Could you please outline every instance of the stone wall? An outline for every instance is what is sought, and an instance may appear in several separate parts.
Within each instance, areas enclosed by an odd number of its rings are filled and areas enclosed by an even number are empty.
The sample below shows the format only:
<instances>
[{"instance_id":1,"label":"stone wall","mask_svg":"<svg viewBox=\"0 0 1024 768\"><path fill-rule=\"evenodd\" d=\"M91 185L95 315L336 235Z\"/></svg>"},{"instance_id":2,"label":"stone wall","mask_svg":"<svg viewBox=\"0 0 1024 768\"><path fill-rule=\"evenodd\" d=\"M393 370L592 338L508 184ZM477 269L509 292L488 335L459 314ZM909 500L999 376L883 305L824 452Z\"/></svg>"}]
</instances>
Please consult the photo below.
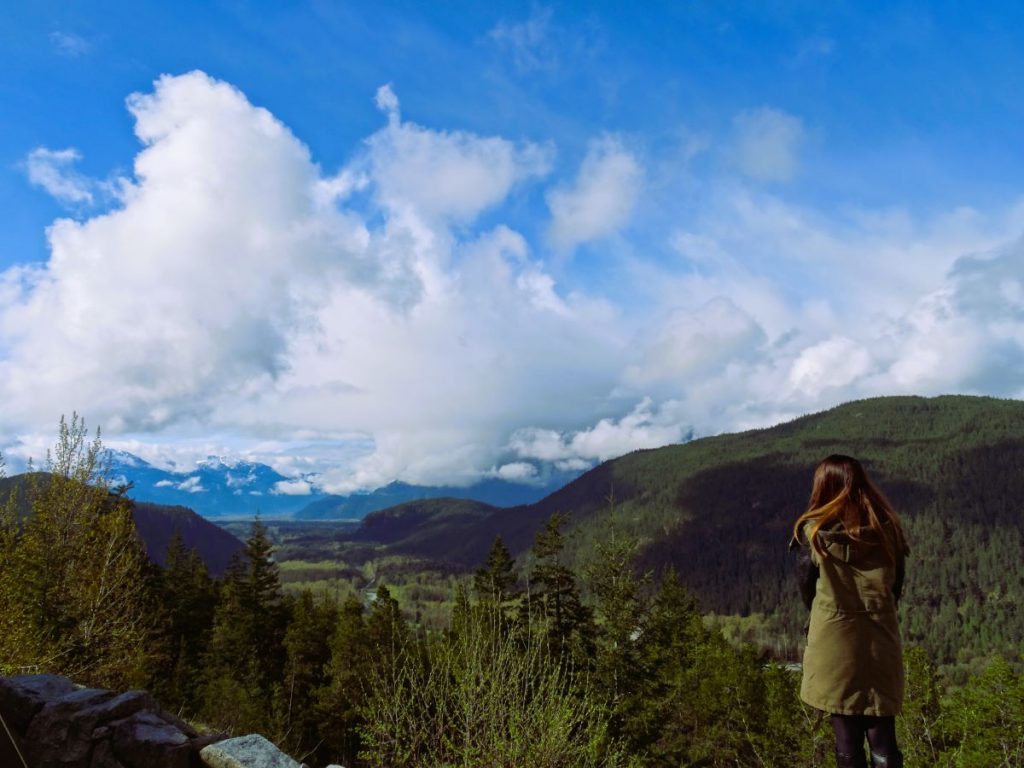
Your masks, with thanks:
<instances>
[{"instance_id":1,"label":"stone wall","mask_svg":"<svg viewBox=\"0 0 1024 768\"><path fill-rule=\"evenodd\" d=\"M21 758L32 768L301 768L298 764L261 736L253 735L228 739L225 734L200 734L188 724L160 708L146 691L114 692L77 686L65 677L43 674L0 678L0 761L4 768L21 768Z\"/></svg>"}]
</instances>

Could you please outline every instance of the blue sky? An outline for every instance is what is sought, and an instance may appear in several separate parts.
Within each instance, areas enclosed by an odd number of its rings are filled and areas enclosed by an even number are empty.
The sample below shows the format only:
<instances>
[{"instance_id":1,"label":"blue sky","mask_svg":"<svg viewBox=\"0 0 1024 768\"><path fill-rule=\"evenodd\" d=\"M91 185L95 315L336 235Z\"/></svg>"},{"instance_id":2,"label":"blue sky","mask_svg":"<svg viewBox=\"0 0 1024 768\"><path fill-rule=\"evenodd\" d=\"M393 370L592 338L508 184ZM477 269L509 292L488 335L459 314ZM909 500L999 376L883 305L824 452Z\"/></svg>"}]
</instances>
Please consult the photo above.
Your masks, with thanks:
<instances>
[{"instance_id":1,"label":"blue sky","mask_svg":"<svg viewBox=\"0 0 1024 768\"><path fill-rule=\"evenodd\" d=\"M649 3L545 4L422 3L15 3L0 8L0 215L5 236L0 243L0 442L13 466L45 445L59 414L79 410L114 443L160 462L227 452L267 461L286 473L313 472L325 489L350 490L389 482L468 483L487 475L534 482L550 466L578 469L634 448L777 421L861 396L958 392L1020 397L1024 354L1021 233L1024 228L1021 145L1024 14L1016 4Z\"/></svg>"}]
</instances>

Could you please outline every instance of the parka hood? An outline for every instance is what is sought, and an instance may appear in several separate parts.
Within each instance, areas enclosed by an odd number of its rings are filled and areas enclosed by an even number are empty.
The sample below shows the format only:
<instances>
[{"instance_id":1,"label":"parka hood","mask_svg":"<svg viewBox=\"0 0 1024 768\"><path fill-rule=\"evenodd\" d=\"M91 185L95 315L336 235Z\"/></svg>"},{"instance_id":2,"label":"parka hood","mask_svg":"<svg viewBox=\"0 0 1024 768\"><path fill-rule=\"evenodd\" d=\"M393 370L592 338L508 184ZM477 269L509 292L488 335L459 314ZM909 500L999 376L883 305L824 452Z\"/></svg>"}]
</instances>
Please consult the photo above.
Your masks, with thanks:
<instances>
[{"instance_id":1,"label":"parka hood","mask_svg":"<svg viewBox=\"0 0 1024 768\"><path fill-rule=\"evenodd\" d=\"M878 533L870 527L861 527L852 532L846 531L840 524L830 528L819 531L817 535L822 547L830 557L848 563L855 563L868 559L874 560L880 555L884 556L884 550ZM887 528L892 540L896 542L900 541L892 521L886 521L883 525ZM805 534L810 534L810 525L807 526ZM900 545L895 543L898 550Z\"/></svg>"}]
</instances>

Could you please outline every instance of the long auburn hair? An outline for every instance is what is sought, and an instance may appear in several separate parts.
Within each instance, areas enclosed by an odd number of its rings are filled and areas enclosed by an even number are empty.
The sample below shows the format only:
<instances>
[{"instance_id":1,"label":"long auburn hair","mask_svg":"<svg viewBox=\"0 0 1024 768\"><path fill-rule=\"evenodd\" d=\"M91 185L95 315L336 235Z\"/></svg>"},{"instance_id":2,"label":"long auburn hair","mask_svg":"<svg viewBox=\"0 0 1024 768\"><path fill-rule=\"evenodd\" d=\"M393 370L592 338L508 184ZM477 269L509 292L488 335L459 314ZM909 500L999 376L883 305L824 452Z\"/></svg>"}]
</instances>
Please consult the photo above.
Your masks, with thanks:
<instances>
[{"instance_id":1,"label":"long auburn hair","mask_svg":"<svg viewBox=\"0 0 1024 768\"><path fill-rule=\"evenodd\" d=\"M884 495L870 479L859 462L850 456L833 454L821 461L815 470L811 494L807 510L797 519L793 531L793 542L802 543L804 526L810 522L809 543L821 557L829 556L818 540L818 532L837 523L852 541L863 542L863 532L872 531L882 545L886 558L895 563L897 551L905 554L907 550L901 521Z\"/></svg>"}]
</instances>

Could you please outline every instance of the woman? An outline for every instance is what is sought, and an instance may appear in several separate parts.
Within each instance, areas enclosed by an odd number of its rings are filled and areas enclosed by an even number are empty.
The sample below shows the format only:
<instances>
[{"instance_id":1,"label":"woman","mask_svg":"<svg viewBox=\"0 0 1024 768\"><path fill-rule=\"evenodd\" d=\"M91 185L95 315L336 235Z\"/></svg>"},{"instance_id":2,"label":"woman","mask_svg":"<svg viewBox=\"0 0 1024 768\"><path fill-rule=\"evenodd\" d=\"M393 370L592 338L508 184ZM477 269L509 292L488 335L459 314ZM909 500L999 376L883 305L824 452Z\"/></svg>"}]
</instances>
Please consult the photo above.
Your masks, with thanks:
<instances>
[{"instance_id":1,"label":"woman","mask_svg":"<svg viewBox=\"0 0 1024 768\"><path fill-rule=\"evenodd\" d=\"M808 510L795 522L791 547L800 547L802 597L811 611L804 659L801 698L815 708L830 713L836 740L836 755L838 768L867 768L864 740L867 736L873 766L902 767L903 761L895 739L895 715L901 711L903 696L902 648L895 608L901 592L907 548L900 520L878 488L868 479L860 462L846 455L830 455L816 467Z\"/></svg>"}]
</instances>

